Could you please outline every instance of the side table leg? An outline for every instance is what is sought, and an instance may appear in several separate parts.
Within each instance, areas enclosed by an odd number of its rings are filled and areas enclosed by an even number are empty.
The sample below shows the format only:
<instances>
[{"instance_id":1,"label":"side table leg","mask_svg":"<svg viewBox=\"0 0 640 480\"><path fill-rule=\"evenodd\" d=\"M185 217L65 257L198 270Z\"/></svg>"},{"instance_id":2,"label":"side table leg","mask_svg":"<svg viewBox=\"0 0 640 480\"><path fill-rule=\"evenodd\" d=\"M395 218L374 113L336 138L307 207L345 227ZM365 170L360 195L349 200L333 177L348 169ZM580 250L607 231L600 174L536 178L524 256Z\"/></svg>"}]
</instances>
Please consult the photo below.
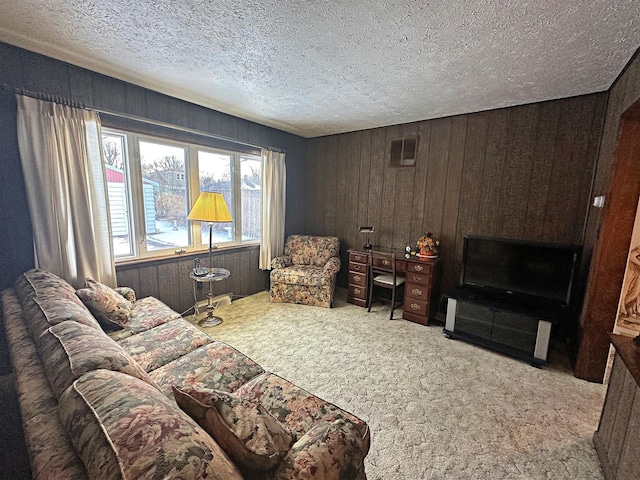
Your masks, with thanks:
<instances>
[{"instance_id":1,"label":"side table leg","mask_svg":"<svg viewBox=\"0 0 640 480\"><path fill-rule=\"evenodd\" d=\"M222 323L222 318L214 316L213 312L215 308L212 302L213 295L212 286L212 282L209 282L209 286L207 296L208 300L207 309L207 317L198 323L202 327L211 327L216 326Z\"/></svg>"}]
</instances>

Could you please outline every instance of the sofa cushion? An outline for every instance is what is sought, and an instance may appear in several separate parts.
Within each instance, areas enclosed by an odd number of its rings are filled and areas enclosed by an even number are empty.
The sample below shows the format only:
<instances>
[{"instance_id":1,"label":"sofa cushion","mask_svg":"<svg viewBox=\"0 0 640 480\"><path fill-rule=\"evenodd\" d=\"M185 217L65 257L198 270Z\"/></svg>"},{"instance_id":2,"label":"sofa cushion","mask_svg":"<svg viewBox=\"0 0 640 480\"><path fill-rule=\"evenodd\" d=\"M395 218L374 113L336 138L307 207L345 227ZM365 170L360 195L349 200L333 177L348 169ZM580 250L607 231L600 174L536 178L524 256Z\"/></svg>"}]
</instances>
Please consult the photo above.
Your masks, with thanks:
<instances>
[{"instance_id":1,"label":"sofa cushion","mask_svg":"<svg viewBox=\"0 0 640 480\"><path fill-rule=\"evenodd\" d=\"M121 347L128 352L139 365L148 372L156 369L196 349L213 341L210 337L187 321L181 318L155 327L151 329L129 337L118 342Z\"/></svg>"},{"instance_id":2,"label":"sofa cushion","mask_svg":"<svg viewBox=\"0 0 640 480\"><path fill-rule=\"evenodd\" d=\"M285 242L284 251L284 255L290 255L293 265L305 265L324 266L331 257L335 257L339 255L340 243L338 237L327 236L290 235Z\"/></svg>"},{"instance_id":3,"label":"sofa cushion","mask_svg":"<svg viewBox=\"0 0 640 480\"><path fill-rule=\"evenodd\" d=\"M31 336L34 341L48 328L53 324L70 319L66 317L60 318L59 314L64 312L66 306L69 310L68 315L72 314L76 316L75 320L88 324L92 324L100 328L97 322L75 294L75 289L63 279L49 272L37 269L32 269L19 276L16 281L15 289L24 311L24 317ZM51 311L47 312L49 306Z\"/></svg>"},{"instance_id":4,"label":"sofa cushion","mask_svg":"<svg viewBox=\"0 0 640 480\"><path fill-rule=\"evenodd\" d=\"M317 397L277 375L267 372L246 383L234 392L237 396L258 401L273 415L281 422L288 426L299 437L308 431L312 426L320 421L332 422L338 419L343 419L352 422L362 437L368 437L368 427L364 421L334 405Z\"/></svg>"},{"instance_id":5,"label":"sofa cushion","mask_svg":"<svg viewBox=\"0 0 640 480\"><path fill-rule=\"evenodd\" d=\"M221 342L213 342L197 349L149 373L153 380L169 398L173 398L172 386L176 386L182 388L213 389L232 392L251 379L264 372L263 368L245 355L228 345Z\"/></svg>"},{"instance_id":6,"label":"sofa cushion","mask_svg":"<svg viewBox=\"0 0 640 480\"><path fill-rule=\"evenodd\" d=\"M65 321L73 321L91 327L96 330L102 332L102 328L87 308L82 305L78 305L69 299L64 298L42 297L38 297L34 299L42 311L47 321L47 328Z\"/></svg>"},{"instance_id":7,"label":"sofa cushion","mask_svg":"<svg viewBox=\"0 0 640 480\"><path fill-rule=\"evenodd\" d=\"M240 467L244 471L255 472L266 471L274 467L289 449L295 438L292 433L269 413L257 402L240 398L230 393L209 389L181 389L174 387L173 392L177 404L215 439L222 448Z\"/></svg>"},{"instance_id":8,"label":"sofa cushion","mask_svg":"<svg viewBox=\"0 0 640 480\"><path fill-rule=\"evenodd\" d=\"M39 337L40 352L46 373L55 395L59 398L72 382L91 370L104 369L122 372L140 379L156 387L148 375L131 357L125 350L103 332L75 322L64 322L51 327Z\"/></svg>"},{"instance_id":9,"label":"sofa cushion","mask_svg":"<svg viewBox=\"0 0 640 480\"><path fill-rule=\"evenodd\" d=\"M42 270L37 268L33 268L21 275L16 281L15 287L19 297L24 307L24 301L29 298L48 295L60 298L67 298L81 305L81 301L75 296L75 288L62 278L48 271Z\"/></svg>"},{"instance_id":10,"label":"sofa cushion","mask_svg":"<svg viewBox=\"0 0 640 480\"><path fill-rule=\"evenodd\" d=\"M356 479L361 470L363 461L368 447L354 424L344 419L337 419L332 422L322 421L315 425L293 445L276 468L272 478L276 480L285 480L295 478L318 478L317 472L322 472L322 478L329 479Z\"/></svg>"},{"instance_id":11,"label":"sofa cushion","mask_svg":"<svg viewBox=\"0 0 640 480\"><path fill-rule=\"evenodd\" d=\"M270 279L271 283L280 283L297 285L314 286L320 287L333 285L334 280L333 276L324 274L324 269L320 267L308 265L295 265L284 268L272 270L270 274Z\"/></svg>"},{"instance_id":12,"label":"sofa cushion","mask_svg":"<svg viewBox=\"0 0 640 480\"><path fill-rule=\"evenodd\" d=\"M104 370L98 370L88 373L73 383L61 397L58 407L59 416L85 466L89 478L102 479L149 479L178 478L191 479L200 478L227 480L242 479L241 474L222 450L208 434L172 402L150 385L136 378L121 373Z\"/></svg>"},{"instance_id":13,"label":"sofa cushion","mask_svg":"<svg viewBox=\"0 0 640 480\"><path fill-rule=\"evenodd\" d=\"M146 297L135 301L132 305L131 315L123 330L108 333L110 337L117 341L148 330L176 319L183 318L176 312L161 301L154 297Z\"/></svg>"},{"instance_id":14,"label":"sofa cushion","mask_svg":"<svg viewBox=\"0 0 640 480\"><path fill-rule=\"evenodd\" d=\"M77 290L76 294L89 309L105 330L117 330L123 328L127 323L131 314L132 304L123 296L111 288L87 276L85 287Z\"/></svg>"}]
</instances>

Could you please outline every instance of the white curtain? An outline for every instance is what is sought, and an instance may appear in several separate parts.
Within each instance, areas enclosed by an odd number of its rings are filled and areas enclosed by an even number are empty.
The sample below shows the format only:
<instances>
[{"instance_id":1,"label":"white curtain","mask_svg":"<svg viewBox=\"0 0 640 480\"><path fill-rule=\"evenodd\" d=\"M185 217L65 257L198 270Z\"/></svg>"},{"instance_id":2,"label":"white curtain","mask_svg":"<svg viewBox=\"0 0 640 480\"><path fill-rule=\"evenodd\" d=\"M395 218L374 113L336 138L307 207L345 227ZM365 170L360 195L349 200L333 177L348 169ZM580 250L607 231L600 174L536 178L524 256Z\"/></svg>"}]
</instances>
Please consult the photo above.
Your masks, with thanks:
<instances>
[{"instance_id":1,"label":"white curtain","mask_svg":"<svg viewBox=\"0 0 640 480\"><path fill-rule=\"evenodd\" d=\"M33 229L36 266L55 273L77 287L82 286L86 275L112 287L116 285L116 278L112 247L109 230L106 185L102 163L100 123L97 112L74 108L17 94L18 106L18 143L24 174L31 220Z\"/></svg>"},{"instance_id":2,"label":"white curtain","mask_svg":"<svg viewBox=\"0 0 640 480\"><path fill-rule=\"evenodd\" d=\"M261 216L261 235L259 268L263 270L271 269L270 263L273 258L282 254L284 246L286 191L286 176L285 153L262 149L262 157Z\"/></svg>"}]
</instances>

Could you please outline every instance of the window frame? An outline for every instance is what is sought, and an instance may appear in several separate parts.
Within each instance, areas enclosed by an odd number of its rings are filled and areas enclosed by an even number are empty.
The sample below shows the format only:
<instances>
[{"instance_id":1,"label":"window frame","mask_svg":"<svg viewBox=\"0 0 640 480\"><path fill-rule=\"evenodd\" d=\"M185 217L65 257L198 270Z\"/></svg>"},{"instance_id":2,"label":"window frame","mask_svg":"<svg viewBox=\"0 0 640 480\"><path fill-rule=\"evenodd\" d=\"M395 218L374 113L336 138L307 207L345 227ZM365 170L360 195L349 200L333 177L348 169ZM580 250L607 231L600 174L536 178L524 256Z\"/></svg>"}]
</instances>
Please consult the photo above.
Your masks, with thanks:
<instances>
[{"instance_id":1,"label":"window frame","mask_svg":"<svg viewBox=\"0 0 640 480\"><path fill-rule=\"evenodd\" d=\"M147 142L185 149L185 178L187 210L185 214L185 219L200 194L199 161L198 151L231 157L230 168L230 179L233 201L228 207L233 218L233 226L232 239L226 242L215 242L220 248L259 244L260 239L242 240L242 176L241 162L243 158L264 162L261 156L250 153L186 141L182 141L147 133L140 133L122 128L102 126L102 135L115 135L124 137L123 166L127 205L127 220L131 234L130 246L131 254L114 256L115 262L120 263L156 258L168 258L189 253L194 253L208 250L208 239L205 243L202 237L203 231L202 222L187 220L188 245L171 247L164 249L148 250L147 245L147 236L144 209L144 197L142 165L140 154L140 142ZM111 214L109 214L109 222L111 231Z\"/></svg>"}]
</instances>

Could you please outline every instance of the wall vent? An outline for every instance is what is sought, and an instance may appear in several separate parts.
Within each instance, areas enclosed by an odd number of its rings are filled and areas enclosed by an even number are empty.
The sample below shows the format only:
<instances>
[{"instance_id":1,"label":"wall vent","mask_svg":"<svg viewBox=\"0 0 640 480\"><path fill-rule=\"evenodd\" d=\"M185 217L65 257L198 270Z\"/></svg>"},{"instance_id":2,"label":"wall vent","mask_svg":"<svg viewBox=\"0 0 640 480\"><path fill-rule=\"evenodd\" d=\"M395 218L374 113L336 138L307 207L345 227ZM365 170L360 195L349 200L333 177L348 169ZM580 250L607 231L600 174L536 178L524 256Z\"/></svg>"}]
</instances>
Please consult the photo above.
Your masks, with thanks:
<instances>
[{"instance_id":1,"label":"wall vent","mask_svg":"<svg viewBox=\"0 0 640 480\"><path fill-rule=\"evenodd\" d=\"M399 166L414 166L416 162L418 140L418 136L412 136L408 137L404 137L397 139L391 141L390 150L390 166L394 167Z\"/></svg>"}]
</instances>

